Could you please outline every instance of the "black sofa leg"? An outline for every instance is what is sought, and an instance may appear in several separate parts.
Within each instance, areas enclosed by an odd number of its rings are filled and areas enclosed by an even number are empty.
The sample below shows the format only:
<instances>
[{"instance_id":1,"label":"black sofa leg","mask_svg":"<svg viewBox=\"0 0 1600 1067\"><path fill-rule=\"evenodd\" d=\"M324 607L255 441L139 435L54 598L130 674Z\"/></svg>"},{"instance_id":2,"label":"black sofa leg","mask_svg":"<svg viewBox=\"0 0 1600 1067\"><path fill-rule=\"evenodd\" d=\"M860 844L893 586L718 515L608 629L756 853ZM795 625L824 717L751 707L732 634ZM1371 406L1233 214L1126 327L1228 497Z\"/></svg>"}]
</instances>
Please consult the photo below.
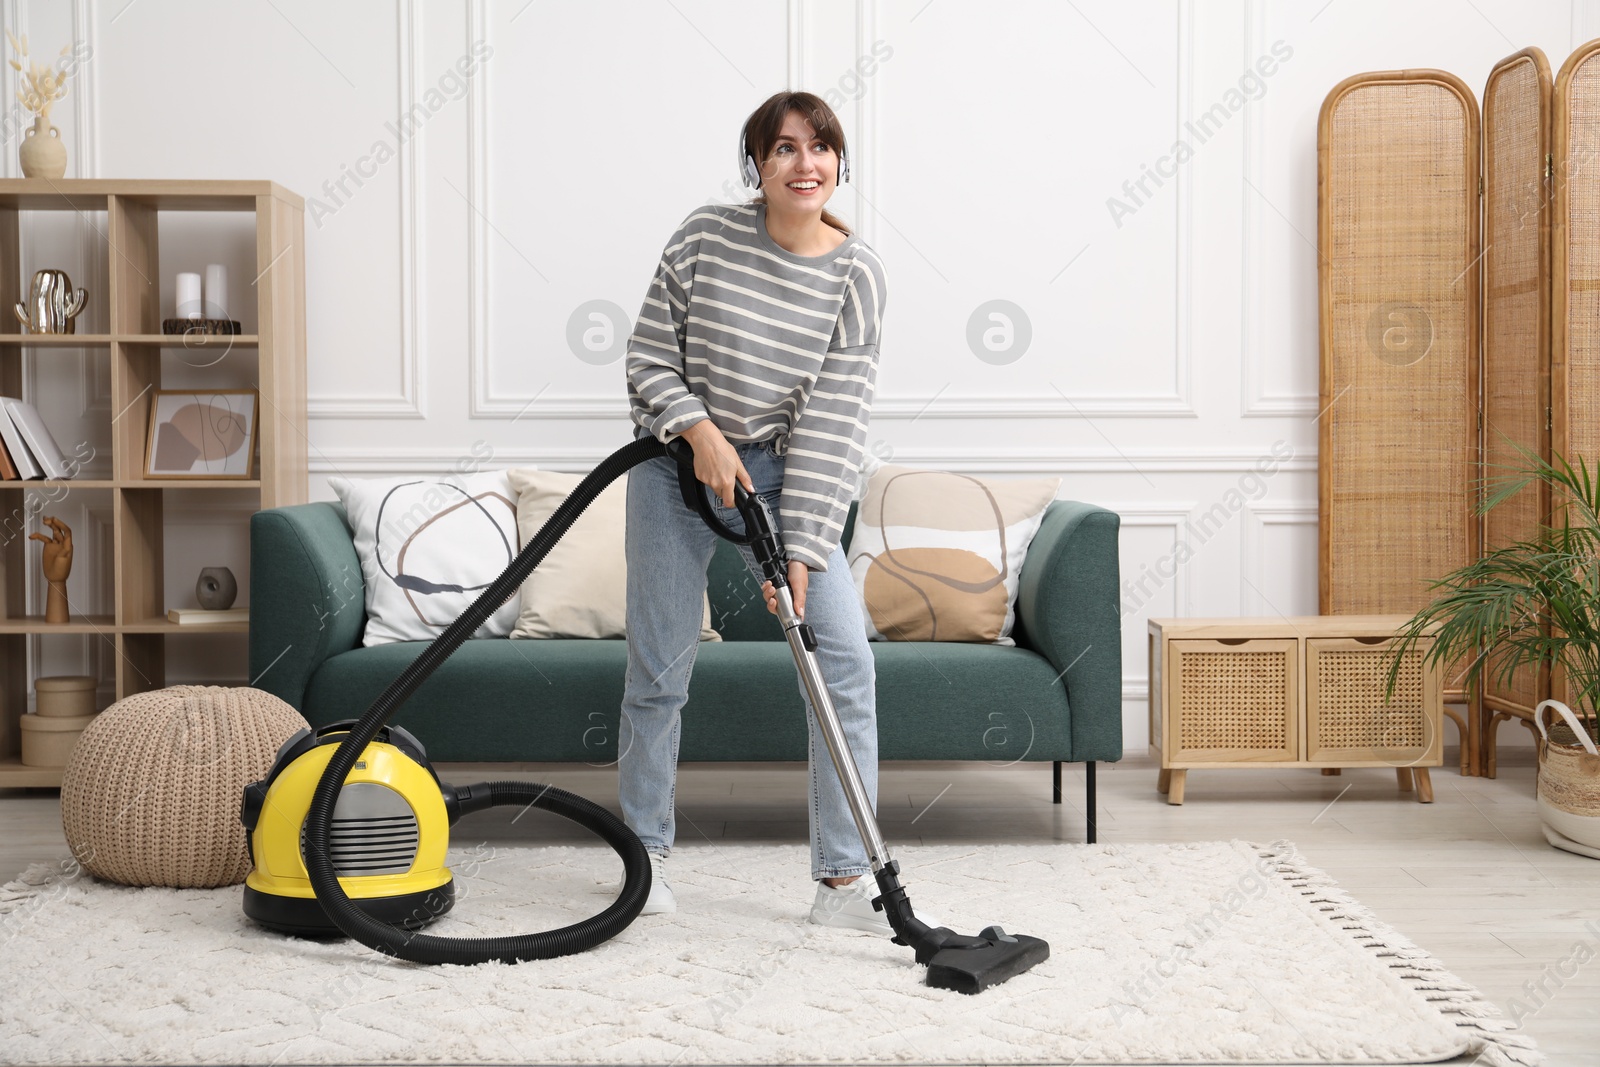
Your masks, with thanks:
<instances>
[{"instance_id":1,"label":"black sofa leg","mask_svg":"<svg viewBox=\"0 0 1600 1067\"><path fill-rule=\"evenodd\" d=\"M1096 765L1094 761L1086 761L1086 772L1087 843L1092 844L1096 843L1097 838L1096 811L1096 780L1095 775Z\"/></svg>"},{"instance_id":2,"label":"black sofa leg","mask_svg":"<svg viewBox=\"0 0 1600 1067\"><path fill-rule=\"evenodd\" d=\"M1087 833L1087 843L1093 844L1097 841L1096 808L1096 761L1085 761L1086 783ZM1061 761L1053 761L1053 783L1052 798L1054 804L1062 804L1061 781Z\"/></svg>"}]
</instances>

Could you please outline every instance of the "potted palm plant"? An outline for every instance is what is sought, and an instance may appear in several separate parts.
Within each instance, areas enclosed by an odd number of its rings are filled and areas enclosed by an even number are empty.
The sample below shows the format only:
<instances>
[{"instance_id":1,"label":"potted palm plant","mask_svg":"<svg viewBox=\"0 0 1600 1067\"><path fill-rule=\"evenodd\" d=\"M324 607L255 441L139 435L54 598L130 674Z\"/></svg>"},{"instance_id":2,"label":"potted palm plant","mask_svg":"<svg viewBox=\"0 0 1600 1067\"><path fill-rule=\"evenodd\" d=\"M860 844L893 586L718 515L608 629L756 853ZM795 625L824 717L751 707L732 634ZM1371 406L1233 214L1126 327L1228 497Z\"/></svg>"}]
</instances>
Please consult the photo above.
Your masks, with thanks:
<instances>
[{"instance_id":1,"label":"potted palm plant","mask_svg":"<svg viewBox=\"0 0 1600 1067\"><path fill-rule=\"evenodd\" d=\"M1489 670L1498 684L1507 685L1519 669L1560 671L1572 706L1560 700L1542 700L1535 709L1534 721L1540 735L1537 803L1548 842L1557 847L1600 859L1600 640L1600 469L1591 474L1581 456L1576 469L1558 454L1548 461L1520 444L1507 441L1524 462L1501 466L1514 472L1487 491L1477 510L1483 515L1537 481L1549 487L1553 503L1550 524L1540 524L1532 538L1496 548L1430 585L1442 591L1401 629L1388 660L1388 694L1393 695L1403 654L1434 624L1433 643L1425 658L1443 668L1470 655L1466 685L1477 686Z\"/></svg>"}]
</instances>

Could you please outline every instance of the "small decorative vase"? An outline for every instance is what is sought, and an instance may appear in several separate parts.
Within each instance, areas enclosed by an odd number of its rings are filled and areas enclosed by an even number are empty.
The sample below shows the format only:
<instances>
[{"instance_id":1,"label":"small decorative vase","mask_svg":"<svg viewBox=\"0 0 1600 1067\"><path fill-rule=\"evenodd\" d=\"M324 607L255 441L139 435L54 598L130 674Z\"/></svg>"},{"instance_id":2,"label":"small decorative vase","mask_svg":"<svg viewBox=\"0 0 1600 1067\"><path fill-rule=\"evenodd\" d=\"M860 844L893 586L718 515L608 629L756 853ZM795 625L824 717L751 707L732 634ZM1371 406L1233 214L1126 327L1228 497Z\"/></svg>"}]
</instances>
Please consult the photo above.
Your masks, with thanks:
<instances>
[{"instance_id":1,"label":"small decorative vase","mask_svg":"<svg viewBox=\"0 0 1600 1067\"><path fill-rule=\"evenodd\" d=\"M196 587L196 596L202 608L209 610L224 610L232 606L237 594L237 582L229 567L207 567L201 571Z\"/></svg>"},{"instance_id":2,"label":"small decorative vase","mask_svg":"<svg viewBox=\"0 0 1600 1067\"><path fill-rule=\"evenodd\" d=\"M38 114L32 127L27 128L24 141L19 151L21 168L26 178L59 178L64 176L67 163L67 154L58 129L42 114Z\"/></svg>"},{"instance_id":3,"label":"small decorative vase","mask_svg":"<svg viewBox=\"0 0 1600 1067\"><path fill-rule=\"evenodd\" d=\"M80 288L74 291L69 275L64 271L56 269L41 269L34 274L27 303L18 303L13 306L17 321L26 328L26 332L38 334L75 334L75 321L86 305L86 290Z\"/></svg>"}]
</instances>

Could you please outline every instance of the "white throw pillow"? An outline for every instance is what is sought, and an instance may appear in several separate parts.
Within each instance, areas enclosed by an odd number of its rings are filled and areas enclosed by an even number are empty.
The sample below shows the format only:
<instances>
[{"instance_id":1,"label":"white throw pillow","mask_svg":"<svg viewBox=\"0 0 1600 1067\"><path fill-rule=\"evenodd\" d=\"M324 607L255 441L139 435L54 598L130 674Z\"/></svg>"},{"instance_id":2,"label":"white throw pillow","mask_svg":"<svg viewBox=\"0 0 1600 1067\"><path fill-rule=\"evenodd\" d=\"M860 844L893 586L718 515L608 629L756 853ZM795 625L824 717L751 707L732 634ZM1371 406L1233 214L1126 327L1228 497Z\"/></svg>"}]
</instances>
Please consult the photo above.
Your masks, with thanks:
<instances>
[{"instance_id":1,"label":"white throw pillow","mask_svg":"<svg viewBox=\"0 0 1600 1067\"><path fill-rule=\"evenodd\" d=\"M1024 557L1062 483L1060 477L1001 480L888 464L872 473L853 526L847 561L862 601L869 640L983 642L1013 647L1014 606Z\"/></svg>"},{"instance_id":2,"label":"white throw pillow","mask_svg":"<svg viewBox=\"0 0 1600 1067\"><path fill-rule=\"evenodd\" d=\"M626 477L615 479L584 509L567 532L521 586L521 610L511 638L621 638L626 636ZM525 547L586 475L524 468L508 471L516 496L520 543ZM712 628L709 601L704 595L700 641L721 641L720 635Z\"/></svg>"},{"instance_id":3,"label":"white throw pillow","mask_svg":"<svg viewBox=\"0 0 1600 1067\"><path fill-rule=\"evenodd\" d=\"M367 621L362 644L370 646L400 641L428 641L438 637L510 565L518 549L515 496L505 470L463 475L354 479L332 476L327 481L344 506L364 578ZM520 597L513 594L472 636L476 638L507 636L517 618Z\"/></svg>"}]
</instances>

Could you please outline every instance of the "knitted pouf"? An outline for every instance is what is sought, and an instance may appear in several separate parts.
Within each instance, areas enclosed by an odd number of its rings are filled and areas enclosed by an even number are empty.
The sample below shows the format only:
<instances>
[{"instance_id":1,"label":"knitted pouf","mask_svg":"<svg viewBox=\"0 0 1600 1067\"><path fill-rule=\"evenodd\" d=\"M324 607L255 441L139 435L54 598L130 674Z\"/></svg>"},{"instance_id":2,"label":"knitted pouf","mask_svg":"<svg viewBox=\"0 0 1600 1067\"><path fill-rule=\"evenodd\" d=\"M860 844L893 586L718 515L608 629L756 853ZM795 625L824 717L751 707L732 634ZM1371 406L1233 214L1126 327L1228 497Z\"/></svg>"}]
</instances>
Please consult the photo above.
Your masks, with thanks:
<instances>
[{"instance_id":1,"label":"knitted pouf","mask_svg":"<svg viewBox=\"0 0 1600 1067\"><path fill-rule=\"evenodd\" d=\"M77 862L94 876L128 885L204 889L241 883L252 869L239 813L244 786L265 777L281 744L307 723L295 709L277 697L255 688L183 685L132 695L111 705L90 723L73 749L64 772L60 801L66 840Z\"/></svg>"}]
</instances>

